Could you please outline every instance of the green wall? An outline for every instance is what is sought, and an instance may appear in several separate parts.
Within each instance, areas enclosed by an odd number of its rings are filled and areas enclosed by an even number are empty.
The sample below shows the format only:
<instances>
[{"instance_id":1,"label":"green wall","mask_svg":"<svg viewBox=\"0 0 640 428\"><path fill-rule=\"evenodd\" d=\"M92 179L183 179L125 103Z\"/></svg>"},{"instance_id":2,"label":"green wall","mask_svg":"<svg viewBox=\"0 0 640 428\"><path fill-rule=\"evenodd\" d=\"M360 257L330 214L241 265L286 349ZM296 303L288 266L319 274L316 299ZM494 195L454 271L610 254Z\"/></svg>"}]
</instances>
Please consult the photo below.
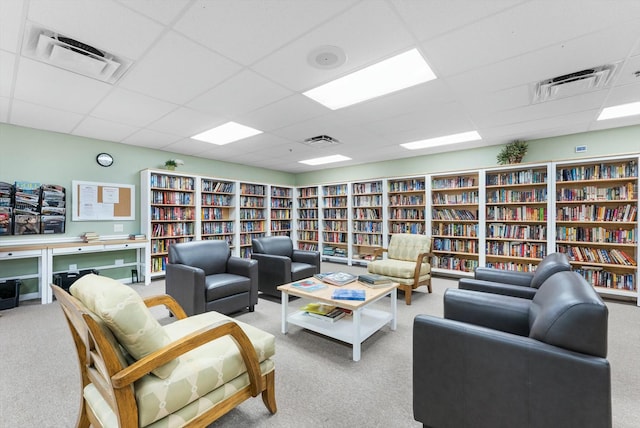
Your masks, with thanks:
<instances>
[{"instance_id":1,"label":"green wall","mask_svg":"<svg viewBox=\"0 0 640 428\"><path fill-rule=\"evenodd\" d=\"M397 177L474 169L488 168L497 166L496 156L503 146L489 146L481 148L442 153L348 167L342 167L298 174L296 178L296 185L301 186L342 181L351 181L376 178ZM597 157L640 152L640 126L625 127L529 141L529 150L523 162L536 162L559 161L578 158ZM577 145L587 145L587 153L574 153Z\"/></svg>"}]
</instances>

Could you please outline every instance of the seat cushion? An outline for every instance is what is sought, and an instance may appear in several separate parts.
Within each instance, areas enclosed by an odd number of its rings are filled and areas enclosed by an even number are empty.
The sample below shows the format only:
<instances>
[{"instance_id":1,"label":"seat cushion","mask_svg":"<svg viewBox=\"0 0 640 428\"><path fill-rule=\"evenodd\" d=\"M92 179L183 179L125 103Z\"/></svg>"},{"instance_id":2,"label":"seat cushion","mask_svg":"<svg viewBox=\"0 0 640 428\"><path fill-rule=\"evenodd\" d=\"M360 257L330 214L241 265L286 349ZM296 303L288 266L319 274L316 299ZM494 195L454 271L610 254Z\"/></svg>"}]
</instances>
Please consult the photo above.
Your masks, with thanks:
<instances>
[{"instance_id":1,"label":"seat cushion","mask_svg":"<svg viewBox=\"0 0 640 428\"><path fill-rule=\"evenodd\" d=\"M368 263L367 268L368 272L371 273L378 274L391 277L395 279L405 279L413 281L416 264L415 261L407 261L399 260L386 259L370 262ZM421 263L420 276L425 276L430 274L430 265L427 263Z\"/></svg>"},{"instance_id":2,"label":"seat cushion","mask_svg":"<svg viewBox=\"0 0 640 428\"><path fill-rule=\"evenodd\" d=\"M106 324L119 342L134 359L140 359L170 343L171 339L149 310L138 293L129 287L113 279L103 276L89 274L78 279L70 288L70 293L80 301ZM166 378L177 365L177 361L172 361L152 371L154 374L162 379Z\"/></svg>"},{"instance_id":3,"label":"seat cushion","mask_svg":"<svg viewBox=\"0 0 640 428\"><path fill-rule=\"evenodd\" d=\"M313 276L316 272L316 267L312 265L305 263L295 262L291 262L291 280L295 281Z\"/></svg>"},{"instance_id":4,"label":"seat cushion","mask_svg":"<svg viewBox=\"0 0 640 428\"><path fill-rule=\"evenodd\" d=\"M226 273L208 275L205 279L206 293L206 301L209 302L242 293L249 292L251 287L251 280L250 278L238 275Z\"/></svg>"},{"instance_id":5,"label":"seat cushion","mask_svg":"<svg viewBox=\"0 0 640 428\"><path fill-rule=\"evenodd\" d=\"M154 376L146 376L137 382L135 392L141 426L145 426L181 409L223 386L219 393L218 401L231 393L226 388L235 393L236 388L226 384L244 374L247 380L240 382L240 388L248 384L246 369L239 350L234 341L228 335L206 344L179 357L177 366L168 378L161 380ZM273 363L267 362L275 353L275 337L271 334L245 323L236 320L216 312L207 312L180 320L164 326L164 330L173 342L203 327L230 320L238 324L246 334L253 345L258 357L263 374L273 370ZM199 406L211 404L206 401Z\"/></svg>"}]
</instances>

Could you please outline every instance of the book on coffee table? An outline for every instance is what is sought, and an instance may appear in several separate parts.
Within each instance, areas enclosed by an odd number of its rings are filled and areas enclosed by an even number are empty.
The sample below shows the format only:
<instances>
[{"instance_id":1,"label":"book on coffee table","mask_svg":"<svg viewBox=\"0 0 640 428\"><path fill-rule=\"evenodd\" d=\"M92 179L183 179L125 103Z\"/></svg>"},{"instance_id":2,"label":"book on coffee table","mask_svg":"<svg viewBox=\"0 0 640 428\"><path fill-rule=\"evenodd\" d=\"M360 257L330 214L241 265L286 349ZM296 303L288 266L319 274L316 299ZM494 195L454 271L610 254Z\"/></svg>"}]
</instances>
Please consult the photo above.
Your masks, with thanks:
<instances>
[{"instance_id":1,"label":"book on coffee table","mask_svg":"<svg viewBox=\"0 0 640 428\"><path fill-rule=\"evenodd\" d=\"M327 283L337 286L342 286L357 280L357 276L349 273L343 272L331 272L329 273L322 273L314 275L315 278Z\"/></svg>"},{"instance_id":2,"label":"book on coffee table","mask_svg":"<svg viewBox=\"0 0 640 428\"><path fill-rule=\"evenodd\" d=\"M358 280L363 283L375 285L382 284L387 284L392 282L390 278L382 275L376 274L369 273L365 274L358 275Z\"/></svg>"},{"instance_id":3,"label":"book on coffee table","mask_svg":"<svg viewBox=\"0 0 640 428\"><path fill-rule=\"evenodd\" d=\"M297 289L306 291L311 292L318 290L323 289L327 287L326 285L309 279L300 281L291 284L292 287Z\"/></svg>"},{"instance_id":4,"label":"book on coffee table","mask_svg":"<svg viewBox=\"0 0 640 428\"><path fill-rule=\"evenodd\" d=\"M362 301L366 300L366 294L365 290L359 289L334 289L332 295L332 299L341 300L347 300Z\"/></svg>"}]
</instances>

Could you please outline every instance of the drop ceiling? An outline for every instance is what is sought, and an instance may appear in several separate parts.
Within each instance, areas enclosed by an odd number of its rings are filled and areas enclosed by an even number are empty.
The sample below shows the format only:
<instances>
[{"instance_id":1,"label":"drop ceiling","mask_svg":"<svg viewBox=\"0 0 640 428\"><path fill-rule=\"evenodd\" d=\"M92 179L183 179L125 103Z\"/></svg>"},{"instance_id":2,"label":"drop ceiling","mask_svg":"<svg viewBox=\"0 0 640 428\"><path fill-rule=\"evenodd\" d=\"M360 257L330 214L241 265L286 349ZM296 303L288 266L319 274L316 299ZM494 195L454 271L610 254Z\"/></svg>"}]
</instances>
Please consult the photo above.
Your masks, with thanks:
<instances>
[{"instance_id":1,"label":"drop ceiling","mask_svg":"<svg viewBox=\"0 0 640 428\"><path fill-rule=\"evenodd\" d=\"M295 173L327 168L300 164L300 160L337 154L353 158L334 166L346 166L505 143L517 139L528 140L640 124L640 116L597 122L596 118L604 107L640 100L640 0L529 0L171 0L0 0L0 122L200 157ZM416 47L437 75L438 79L333 112L301 94L306 90ZM113 84L82 76L30 58L25 51L25 32L35 24L132 61L130 68ZM532 102L533 87L540 81L607 64L617 66L607 86L539 103ZM223 146L215 146L188 138L230 120L262 130L262 134ZM483 140L463 145L408 151L398 144L477 129ZM309 56L325 45L342 49L347 59L336 67L314 66ZM325 134L341 143L311 146L305 140ZM101 142L87 139L98 151Z\"/></svg>"}]
</instances>

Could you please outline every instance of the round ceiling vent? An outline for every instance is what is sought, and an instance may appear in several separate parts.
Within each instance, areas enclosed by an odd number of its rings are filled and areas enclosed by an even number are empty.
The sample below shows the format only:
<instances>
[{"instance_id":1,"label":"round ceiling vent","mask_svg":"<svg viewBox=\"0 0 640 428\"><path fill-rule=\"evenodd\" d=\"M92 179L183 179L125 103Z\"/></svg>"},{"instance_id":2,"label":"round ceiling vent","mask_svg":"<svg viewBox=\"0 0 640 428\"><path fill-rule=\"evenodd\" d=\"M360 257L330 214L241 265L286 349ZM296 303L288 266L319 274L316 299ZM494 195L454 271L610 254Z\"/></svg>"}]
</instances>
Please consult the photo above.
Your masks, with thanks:
<instances>
[{"instance_id":1,"label":"round ceiling vent","mask_svg":"<svg viewBox=\"0 0 640 428\"><path fill-rule=\"evenodd\" d=\"M342 65L346 62L346 55L341 48L334 46L321 46L310 52L307 58L310 65L315 68L324 69L330 69L338 67Z\"/></svg>"}]
</instances>

